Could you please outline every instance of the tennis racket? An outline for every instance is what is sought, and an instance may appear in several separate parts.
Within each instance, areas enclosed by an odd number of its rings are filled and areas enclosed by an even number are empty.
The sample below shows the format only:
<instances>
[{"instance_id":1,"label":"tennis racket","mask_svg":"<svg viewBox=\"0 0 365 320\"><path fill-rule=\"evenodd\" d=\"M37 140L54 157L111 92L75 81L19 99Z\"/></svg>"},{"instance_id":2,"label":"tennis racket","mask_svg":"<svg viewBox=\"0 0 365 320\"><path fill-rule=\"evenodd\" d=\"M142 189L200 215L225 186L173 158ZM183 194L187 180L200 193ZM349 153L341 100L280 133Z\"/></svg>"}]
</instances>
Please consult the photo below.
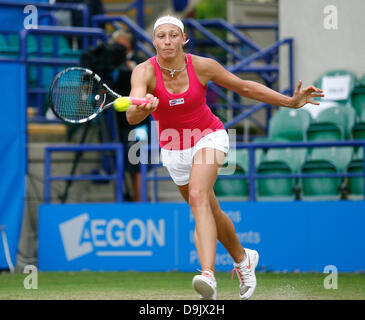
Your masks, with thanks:
<instances>
[{"instance_id":1,"label":"tennis racket","mask_svg":"<svg viewBox=\"0 0 365 320\"><path fill-rule=\"evenodd\" d=\"M112 90L103 82L99 76L89 69L78 67L71 67L62 71L56 75L51 85L49 92L49 97L50 107L57 117L64 121L72 123L84 123L93 119L99 114L113 105L116 99L123 98L123 103L127 109L130 104L139 105L148 103L147 99L143 98L123 97Z\"/></svg>"}]
</instances>

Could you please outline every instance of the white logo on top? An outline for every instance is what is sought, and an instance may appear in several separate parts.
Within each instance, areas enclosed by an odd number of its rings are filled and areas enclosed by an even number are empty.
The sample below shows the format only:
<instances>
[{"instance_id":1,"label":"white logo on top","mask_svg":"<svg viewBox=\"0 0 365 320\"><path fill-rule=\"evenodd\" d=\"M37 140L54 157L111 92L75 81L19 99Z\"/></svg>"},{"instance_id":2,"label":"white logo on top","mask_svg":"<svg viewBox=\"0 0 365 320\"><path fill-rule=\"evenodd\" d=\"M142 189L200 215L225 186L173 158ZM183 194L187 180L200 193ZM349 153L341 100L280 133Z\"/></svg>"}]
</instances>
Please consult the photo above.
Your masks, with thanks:
<instances>
[{"instance_id":1,"label":"white logo on top","mask_svg":"<svg viewBox=\"0 0 365 320\"><path fill-rule=\"evenodd\" d=\"M174 106L184 104L184 98L181 98L177 99L169 100L169 104L170 106Z\"/></svg>"},{"instance_id":2,"label":"white logo on top","mask_svg":"<svg viewBox=\"0 0 365 320\"><path fill-rule=\"evenodd\" d=\"M158 220L157 225L151 218L146 221L136 218L126 222L119 219L113 219L109 220L103 219L91 219L86 212L76 217L59 224L59 228L67 260L70 261L95 251L96 256L153 256L153 250L128 250L131 249L137 249L142 246L150 248L156 243L160 247L165 246L165 219Z\"/></svg>"}]
</instances>

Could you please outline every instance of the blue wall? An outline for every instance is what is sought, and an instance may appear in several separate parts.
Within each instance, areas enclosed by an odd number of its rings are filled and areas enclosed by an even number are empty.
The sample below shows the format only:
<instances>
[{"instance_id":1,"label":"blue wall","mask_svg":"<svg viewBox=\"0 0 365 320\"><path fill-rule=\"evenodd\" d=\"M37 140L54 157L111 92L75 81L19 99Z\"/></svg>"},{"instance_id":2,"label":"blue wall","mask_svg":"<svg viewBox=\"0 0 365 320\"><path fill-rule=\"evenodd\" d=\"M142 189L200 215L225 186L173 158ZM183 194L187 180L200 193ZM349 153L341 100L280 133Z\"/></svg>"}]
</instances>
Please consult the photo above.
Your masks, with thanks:
<instances>
[{"instance_id":1,"label":"blue wall","mask_svg":"<svg viewBox=\"0 0 365 320\"><path fill-rule=\"evenodd\" d=\"M1 112L0 121L0 166L1 170L0 185L0 225L6 225L6 234L11 256L12 263L15 264L16 255L23 214L25 195L26 146L25 93L25 70L24 66L16 63L6 64L0 62L0 94L1 98L0 107ZM4 253L3 243L0 239L0 268L8 268Z\"/></svg>"},{"instance_id":2,"label":"blue wall","mask_svg":"<svg viewBox=\"0 0 365 320\"><path fill-rule=\"evenodd\" d=\"M39 209L39 270L118 270L163 271L167 270L194 271L200 268L193 240L194 221L188 205L180 203L164 203L160 204L107 204L41 205ZM245 247L258 250L260 255L259 269L270 271L313 271L322 272L326 265L335 265L340 272L365 270L365 242L363 229L365 224L365 202L341 202L325 202L259 203L243 202L221 203L222 208L231 218L235 225L239 238ZM232 270L232 260L222 246L218 244L217 250L216 269L223 271Z\"/></svg>"}]
</instances>

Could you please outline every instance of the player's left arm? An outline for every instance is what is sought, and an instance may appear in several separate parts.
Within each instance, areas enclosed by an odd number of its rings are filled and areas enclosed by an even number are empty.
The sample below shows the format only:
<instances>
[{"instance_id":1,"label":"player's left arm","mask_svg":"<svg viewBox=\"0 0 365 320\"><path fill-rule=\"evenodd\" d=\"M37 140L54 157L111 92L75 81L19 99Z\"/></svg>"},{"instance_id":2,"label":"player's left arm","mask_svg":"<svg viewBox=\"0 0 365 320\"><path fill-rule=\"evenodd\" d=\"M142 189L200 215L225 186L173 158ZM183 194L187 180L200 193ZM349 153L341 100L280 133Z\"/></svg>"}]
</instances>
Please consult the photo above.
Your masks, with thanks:
<instances>
[{"instance_id":1,"label":"player's left arm","mask_svg":"<svg viewBox=\"0 0 365 320\"><path fill-rule=\"evenodd\" d=\"M311 86L301 89L302 81L299 81L292 97L287 96L273 90L257 82L248 80L243 80L227 70L224 67L214 60L205 58L203 64L206 71L207 79L211 80L217 84L248 98L256 100L273 105L298 109L307 103L320 104L312 99L316 97L323 97L322 90L313 86Z\"/></svg>"}]
</instances>

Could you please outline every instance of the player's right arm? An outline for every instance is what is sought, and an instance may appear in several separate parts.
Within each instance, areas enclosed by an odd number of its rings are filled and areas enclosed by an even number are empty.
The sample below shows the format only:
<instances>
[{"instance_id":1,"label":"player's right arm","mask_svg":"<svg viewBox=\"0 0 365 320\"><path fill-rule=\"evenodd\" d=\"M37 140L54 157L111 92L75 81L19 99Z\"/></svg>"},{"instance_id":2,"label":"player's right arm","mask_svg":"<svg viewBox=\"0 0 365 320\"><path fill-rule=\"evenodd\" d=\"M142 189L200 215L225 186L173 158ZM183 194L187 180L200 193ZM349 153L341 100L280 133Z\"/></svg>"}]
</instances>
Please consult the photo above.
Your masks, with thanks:
<instances>
[{"instance_id":1,"label":"player's right arm","mask_svg":"<svg viewBox=\"0 0 365 320\"><path fill-rule=\"evenodd\" d=\"M148 93L149 85L154 76L153 71L150 67L147 60L146 62L140 64L135 67L132 73L131 80L131 89L130 96L140 98L146 97L150 101L149 103L137 106L138 105L131 105L126 112L126 116L128 123L132 125L137 124L144 120L149 114L156 110L159 100L152 95Z\"/></svg>"}]
</instances>

